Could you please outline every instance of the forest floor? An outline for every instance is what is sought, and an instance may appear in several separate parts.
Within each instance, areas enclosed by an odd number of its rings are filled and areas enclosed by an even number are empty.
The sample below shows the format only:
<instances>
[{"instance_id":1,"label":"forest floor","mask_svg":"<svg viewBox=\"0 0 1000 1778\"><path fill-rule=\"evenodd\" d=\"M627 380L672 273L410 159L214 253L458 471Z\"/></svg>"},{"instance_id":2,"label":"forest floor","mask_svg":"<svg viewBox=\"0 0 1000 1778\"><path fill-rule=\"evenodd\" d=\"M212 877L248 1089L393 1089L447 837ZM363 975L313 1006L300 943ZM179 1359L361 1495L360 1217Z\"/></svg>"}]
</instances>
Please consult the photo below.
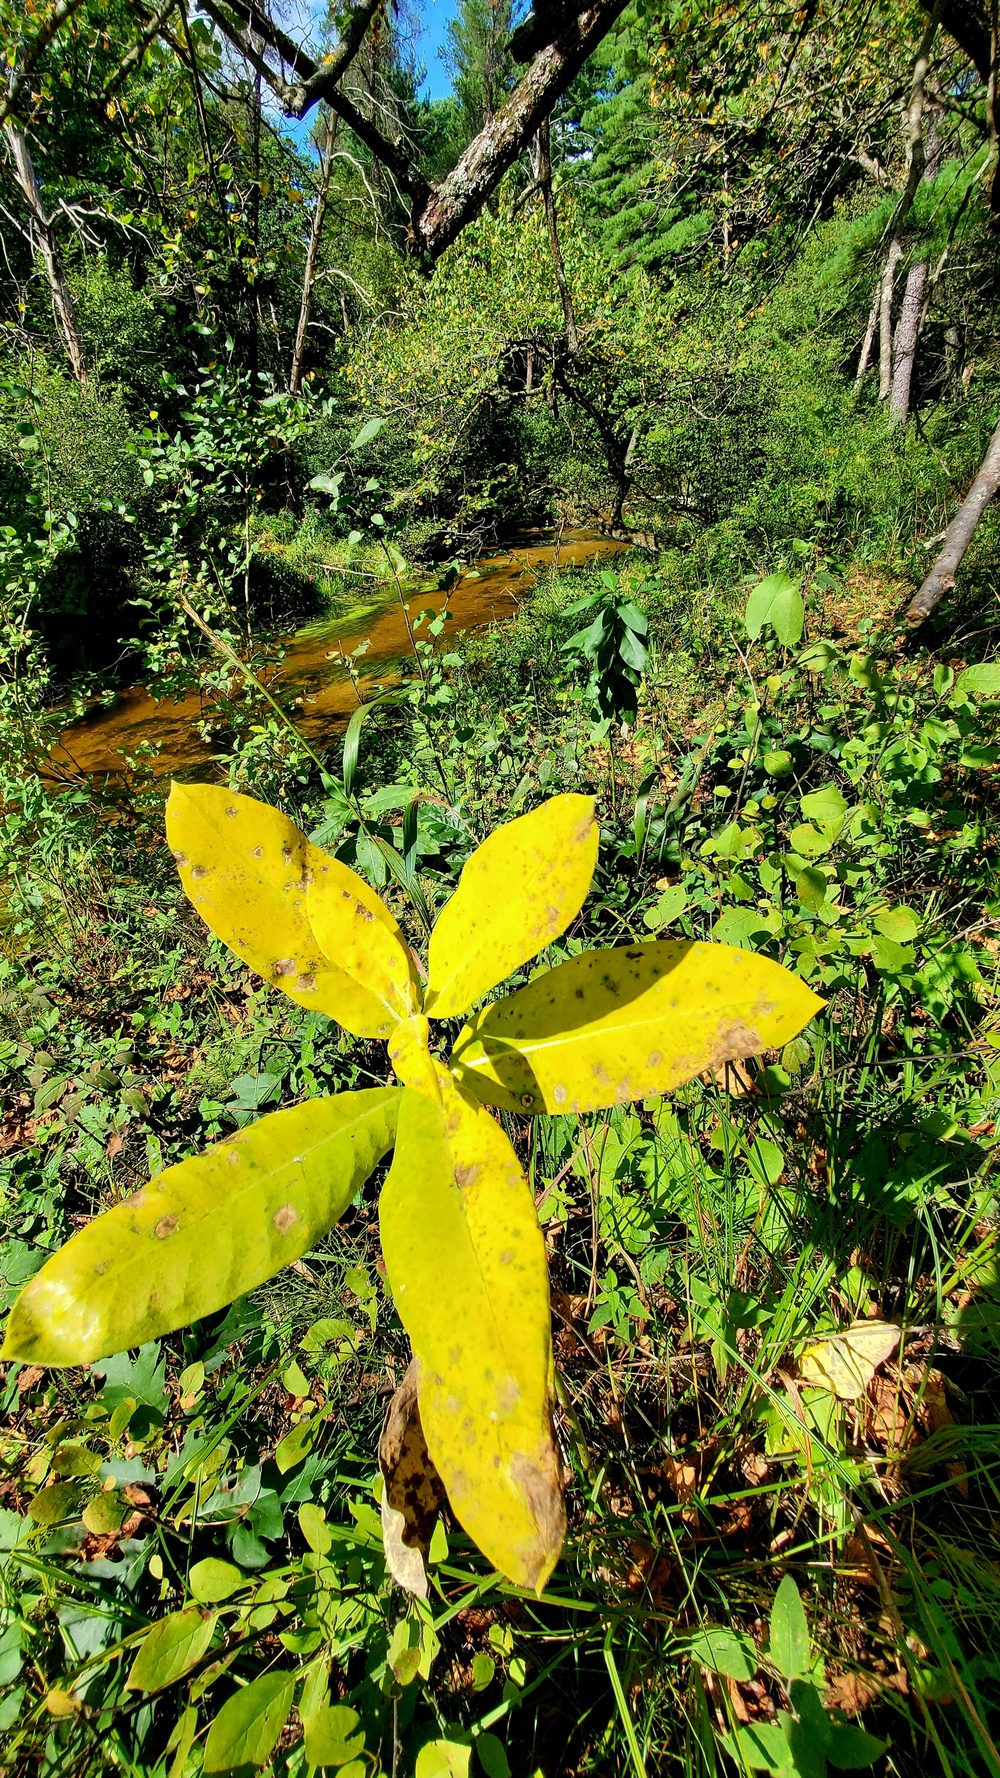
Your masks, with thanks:
<instances>
[{"instance_id":1,"label":"forest floor","mask_svg":"<svg viewBox=\"0 0 1000 1778\"><path fill-rule=\"evenodd\" d=\"M683 586L666 562L637 552L610 579L648 614L650 657L635 728L601 735L564 653L573 599L613 589L591 568L548 579L510 623L428 656L411 704L370 717L362 738L360 808L401 845L400 785L420 788L417 871L432 908L445 901L473 842L544 795L584 788L597 794L603 846L595 887L579 921L546 957L658 935L765 948L811 983L826 1010L785 1049L630 1110L506 1124L532 1183L549 1253L569 1532L563 1559L540 1599L502 1580L450 1517L434 1539L430 1602L406 1601L384 1569L375 1452L384 1409L407 1364L406 1340L383 1281L374 1182L316 1251L223 1315L85 1370L9 1366L0 1381L0 1766L6 1772L189 1778L204 1768L205 1732L225 1695L266 1672L296 1676L272 1769L294 1775L326 1763L352 1778L484 1772L490 1778L779 1770L819 1778L828 1766L905 1774L998 1772L1000 1715L1000 1259L995 1181L1000 1080L1000 905L995 888L1000 670L954 642L938 657L914 650L891 627L899 592L868 574L805 576L807 634L793 647L743 637L736 596ZM6 955L0 969L1 1276L6 1306L51 1250L99 1208L268 1108L386 1079L385 1051L279 999L214 942L184 900L162 837L162 791L134 778L109 823L102 797L54 795L33 778L11 830ZM338 797L290 760L274 794L323 844L352 837ZM166 1660L155 1689L127 1683L150 1626L185 1608L207 1629L192 1662ZM301 1731L306 1699L326 1687L344 1710L337 1748L313 1760Z\"/></svg>"}]
</instances>

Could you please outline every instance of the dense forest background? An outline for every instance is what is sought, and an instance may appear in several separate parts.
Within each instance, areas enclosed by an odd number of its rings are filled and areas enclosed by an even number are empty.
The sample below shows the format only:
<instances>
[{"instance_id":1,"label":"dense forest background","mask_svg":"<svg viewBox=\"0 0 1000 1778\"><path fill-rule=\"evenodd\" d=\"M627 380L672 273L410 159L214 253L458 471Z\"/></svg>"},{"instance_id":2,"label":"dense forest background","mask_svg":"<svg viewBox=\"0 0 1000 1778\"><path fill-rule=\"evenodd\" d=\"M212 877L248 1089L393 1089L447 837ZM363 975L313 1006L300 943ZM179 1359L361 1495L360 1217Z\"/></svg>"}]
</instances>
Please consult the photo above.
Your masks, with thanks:
<instances>
[{"instance_id":1,"label":"dense forest background","mask_svg":"<svg viewBox=\"0 0 1000 1778\"><path fill-rule=\"evenodd\" d=\"M548 959L657 936L762 949L813 986L827 1009L785 1049L614 1114L507 1124L537 1199L552 1271L560 1445L570 1492L567 1554L540 1601L502 1580L447 1515L434 1536L430 1601L406 1600L384 1570L374 1448L408 1349L386 1288L370 1191L313 1254L224 1313L90 1368L0 1366L0 1771L185 1778L211 1771L560 1778L586 1774L1000 1771L996 1102L1000 1090L997 609L1000 460L1000 144L997 10L969 2L596 0L589 6L459 0L446 28L447 95L427 98L416 13L366 0L325 16L243 0L0 0L5 56L0 95L0 1304L5 1308L73 1229L174 1162L278 1106L387 1079L384 1048L283 1002L210 938L182 897L162 834L168 767L274 802L385 893L416 949L478 840L560 790L597 796L602 858L584 914ZM303 627L358 705L354 720L310 720L282 663ZM478 562L552 544L507 623L474 630ZM160 718L118 733L112 766L85 772L83 735L143 685ZM126 1683L142 1639L183 1611L186 1641L149 1683ZM222 1753L211 1725L260 1682L266 1702ZM399 610L400 658L365 663L370 627ZM602 554L575 570L561 556L581 530ZM881 1352L848 1340L861 1322L891 1333Z\"/></svg>"}]
</instances>

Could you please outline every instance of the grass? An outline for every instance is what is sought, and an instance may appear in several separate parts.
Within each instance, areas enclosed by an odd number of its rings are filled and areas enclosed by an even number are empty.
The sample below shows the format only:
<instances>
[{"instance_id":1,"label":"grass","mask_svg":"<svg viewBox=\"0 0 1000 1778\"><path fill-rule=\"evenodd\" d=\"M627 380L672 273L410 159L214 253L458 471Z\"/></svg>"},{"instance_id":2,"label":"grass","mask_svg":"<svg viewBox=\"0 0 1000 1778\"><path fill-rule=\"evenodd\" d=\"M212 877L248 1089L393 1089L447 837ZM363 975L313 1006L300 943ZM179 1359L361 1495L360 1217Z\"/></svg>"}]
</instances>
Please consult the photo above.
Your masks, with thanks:
<instances>
[{"instance_id":1,"label":"grass","mask_svg":"<svg viewBox=\"0 0 1000 1778\"><path fill-rule=\"evenodd\" d=\"M293 1672L356 1710L365 1740L349 1778L465 1770L554 1778L752 1771L754 1739L815 1694L825 1723L788 1755L802 1778L820 1778L832 1724L858 1722L882 1744L879 1773L998 1771L1000 1562L996 1133L1000 1054L996 969L996 702L964 692L955 642L921 654L871 625L885 589L807 584L808 637L829 639L832 659L817 672L770 640L737 647L740 595L690 597L670 563L636 555L620 571L649 614L653 655L638 728L607 748L559 660L564 605L597 577L569 574L542 588L512 626L466 642L457 663L433 665L412 716L376 718L361 763L366 792L398 778L459 809L474 835L560 788L594 788L603 824L602 871L572 943L711 936L768 950L805 975L828 1004L803 1041L632 1111L507 1125L534 1189L549 1253L569 1531L564 1558L540 1601L501 1581L449 1519L426 1607L391 1588L381 1559L374 1452L385 1406L407 1363L406 1342L381 1280L374 1184L315 1253L225 1314L97 1372L6 1371L0 1439L0 1708L6 1772L80 1774L102 1769L187 1778L202 1769L206 1730L226 1698L262 1672ZM8 1303L33 1266L96 1206L231 1128L254 1081L282 1103L384 1079L384 1052L273 998L202 934L175 889L154 799L138 789L110 827L101 805L46 799L21 767L21 810L5 841L12 878L3 995L3 1268ZM147 1698L123 1683L147 1626L181 1607L206 1556L233 1565L210 1650L183 1680ZM891 1322L899 1341L850 1400L810 1381L809 1352L862 1321ZM797 1679L781 1667L774 1597L789 1575L807 1613L808 1669ZM422 826L422 885L440 906L473 840ZM325 795L293 769L274 792L312 825L330 817ZM293 1713L271 1761L275 1772L306 1772L306 1749ZM322 1507L334 1539L325 1555L310 1546L304 1504ZM306 1424L308 1450L286 1469L274 1459L282 1438ZM681 909L657 924L665 887L683 892ZM846 811L813 800L834 787Z\"/></svg>"}]
</instances>

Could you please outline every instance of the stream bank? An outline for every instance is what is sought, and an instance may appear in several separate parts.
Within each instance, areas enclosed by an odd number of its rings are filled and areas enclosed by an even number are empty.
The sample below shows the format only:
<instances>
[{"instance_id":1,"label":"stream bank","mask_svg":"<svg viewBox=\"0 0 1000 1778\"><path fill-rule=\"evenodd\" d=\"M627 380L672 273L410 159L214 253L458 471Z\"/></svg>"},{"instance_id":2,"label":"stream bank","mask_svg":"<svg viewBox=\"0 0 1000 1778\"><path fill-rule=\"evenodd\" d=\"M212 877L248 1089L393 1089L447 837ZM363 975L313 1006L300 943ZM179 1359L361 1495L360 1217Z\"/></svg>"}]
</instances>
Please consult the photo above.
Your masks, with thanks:
<instances>
[{"instance_id":1,"label":"stream bank","mask_svg":"<svg viewBox=\"0 0 1000 1778\"><path fill-rule=\"evenodd\" d=\"M456 632L478 629L511 616L544 569L554 565L573 568L626 550L630 543L591 530L575 530L540 543L531 534L513 542L505 553L478 560L447 592L431 585L406 596L406 614L395 595L381 609L350 621L341 617L303 627L279 644L285 650L269 684L292 696L300 713L299 726L308 740L324 742L345 728L360 699L342 659L366 641L369 647L359 659L358 682L362 702L380 684L392 679L409 652L408 627L421 612L447 603ZM119 778L128 768L128 757L149 746L157 748L154 776L167 777L206 763L214 752L198 728L209 712L201 693L195 689L178 699L157 700L145 687L138 685L121 689L113 705L98 704L64 730L50 757L60 779Z\"/></svg>"}]
</instances>

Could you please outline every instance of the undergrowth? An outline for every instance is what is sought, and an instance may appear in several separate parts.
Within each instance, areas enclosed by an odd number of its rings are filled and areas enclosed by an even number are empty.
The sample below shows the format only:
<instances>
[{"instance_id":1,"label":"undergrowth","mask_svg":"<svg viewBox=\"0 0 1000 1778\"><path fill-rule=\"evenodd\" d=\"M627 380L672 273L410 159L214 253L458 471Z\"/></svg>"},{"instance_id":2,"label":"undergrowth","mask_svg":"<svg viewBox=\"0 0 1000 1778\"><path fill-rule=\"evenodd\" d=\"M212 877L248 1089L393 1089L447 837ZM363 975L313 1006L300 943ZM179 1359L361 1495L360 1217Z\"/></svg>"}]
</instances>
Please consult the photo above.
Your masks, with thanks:
<instances>
[{"instance_id":1,"label":"undergrowth","mask_svg":"<svg viewBox=\"0 0 1000 1778\"><path fill-rule=\"evenodd\" d=\"M382 1281L375 1180L330 1237L267 1287L210 1322L82 1371L11 1366L0 1384L0 1721L7 1772L71 1775L99 1769L188 1778L204 1768L205 1728L237 1688L264 1672L296 1677L294 1713L271 1762L292 1776L310 1767L299 1721L326 1689L345 1709L333 1765L347 1775L697 1773L870 1763L875 1743L835 1738L849 1723L887 1745L878 1769L899 1774L996 1772L1000 1709L997 1099L1000 1095L996 891L999 677L983 634L917 653L891 627L892 591L830 563L800 561L807 637L794 647L740 638L745 589L691 588L674 559L633 553L613 580L649 621L639 718L629 730L597 721L570 648L580 596L602 592L597 571L554 576L509 623L458 645L442 620L417 631L422 666L402 704L369 717L359 766L363 828L331 774L323 781L293 751L272 764L268 791L325 844L377 880L384 875L373 830L410 858L432 912L495 823L564 788L594 790L603 826L596 884L582 916L541 963L654 933L761 948L799 972L827 1002L805 1035L759 1061L701 1080L663 1101L583 1119L505 1120L535 1192L551 1262L561 1448L569 1479L566 1556L540 1600L491 1573L452 1521L433 1545L429 1604L407 1601L386 1577L372 1454L385 1407L408 1362L405 1341ZM383 1079L377 1047L280 1001L207 937L179 891L163 840L161 793L139 770L113 798L55 787L33 772L9 725L4 788L5 961L0 967L4 1304L76 1225L148 1177L267 1108ZM128 1688L149 1626L190 1600L214 1617L197 1663L155 1692ZM899 1329L857 1394L817 1383L814 1353L865 1320ZM379 885L414 938L412 911L394 881Z\"/></svg>"}]
</instances>

